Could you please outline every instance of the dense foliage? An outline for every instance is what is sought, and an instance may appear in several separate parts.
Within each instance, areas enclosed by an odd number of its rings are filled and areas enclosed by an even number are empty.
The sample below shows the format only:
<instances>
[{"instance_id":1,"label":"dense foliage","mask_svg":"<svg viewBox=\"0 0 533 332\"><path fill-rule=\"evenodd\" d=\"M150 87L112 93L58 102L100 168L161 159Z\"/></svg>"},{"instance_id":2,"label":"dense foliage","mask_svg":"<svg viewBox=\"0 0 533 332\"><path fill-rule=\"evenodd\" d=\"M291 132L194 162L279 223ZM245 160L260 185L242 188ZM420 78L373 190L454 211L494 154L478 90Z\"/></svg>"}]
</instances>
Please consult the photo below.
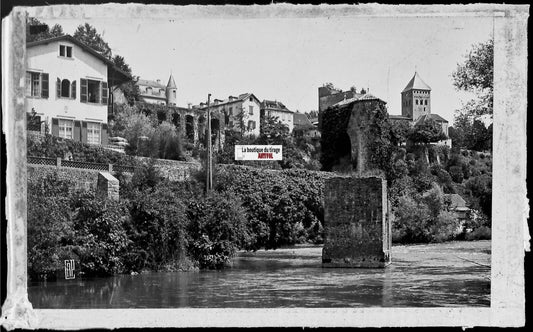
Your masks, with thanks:
<instances>
[{"instance_id":1,"label":"dense foliage","mask_svg":"<svg viewBox=\"0 0 533 332\"><path fill-rule=\"evenodd\" d=\"M322 166L322 170L329 171L344 157L351 152L350 149L349 138L346 132L351 112L351 107L338 107L336 108L331 108L322 114L321 121L322 132L321 139L322 153L320 157L320 161Z\"/></svg>"},{"instance_id":2,"label":"dense foliage","mask_svg":"<svg viewBox=\"0 0 533 332\"><path fill-rule=\"evenodd\" d=\"M66 159L67 154L72 156L72 160L77 161L108 164L123 165L130 166L136 164L134 157L125 155L121 153L106 149L98 145L92 145L68 139L65 139L47 134L43 136L33 135L28 135L27 144L27 152L28 156L52 158L61 158Z\"/></svg>"},{"instance_id":3,"label":"dense foliage","mask_svg":"<svg viewBox=\"0 0 533 332\"><path fill-rule=\"evenodd\" d=\"M233 193L241 202L246 211L247 225L250 237L244 248L250 250L255 250L263 247L268 248L276 248L280 246L306 242L322 242L323 208L321 202L323 191L324 179L334 174L295 169L279 171L268 171L250 167L222 165L217 168L215 187L216 191Z\"/></svg>"},{"instance_id":4,"label":"dense foliage","mask_svg":"<svg viewBox=\"0 0 533 332\"><path fill-rule=\"evenodd\" d=\"M492 39L486 42L473 45L472 48L466 56L464 62L458 65L456 70L452 74L454 81L453 83L456 89L474 93L474 98L470 100L460 109L456 111L453 128L450 128L450 137L452 138L454 146L465 149L480 151L492 151L492 126L493 104L493 82L494 60L494 43Z\"/></svg>"},{"instance_id":5,"label":"dense foliage","mask_svg":"<svg viewBox=\"0 0 533 332\"><path fill-rule=\"evenodd\" d=\"M185 160L182 144L183 138L182 134L174 123L166 121L169 108L158 105L154 106L149 106L140 102L138 106L120 105L116 105L116 111L115 118L111 127L111 131L114 136L119 136L127 139L129 144L126 148L126 154L165 159L180 160ZM164 120L158 120L158 113L165 112ZM140 111L148 109L157 111L153 112Z\"/></svg>"},{"instance_id":6,"label":"dense foliage","mask_svg":"<svg viewBox=\"0 0 533 332\"><path fill-rule=\"evenodd\" d=\"M250 240L250 235L246 226L245 213L238 200L226 193L218 193L214 192L206 197L189 201L187 212L187 216L190 221L188 228L188 250L191 256L198 261L200 268L223 268L234 255L238 248L248 245Z\"/></svg>"},{"instance_id":7,"label":"dense foliage","mask_svg":"<svg viewBox=\"0 0 533 332\"><path fill-rule=\"evenodd\" d=\"M223 148L215 152L214 158L217 163L243 165L271 169L291 169L296 168L314 170L318 170L320 166L318 159L320 152L320 144L317 140L301 137L297 138L290 135L288 127L284 124L280 122L278 118L268 116L261 119L261 129L259 137L249 136L243 136L242 133L232 130L226 130L225 135L225 143ZM235 161L234 145L282 145L282 160L278 161Z\"/></svg>"},{"instance_id":8,"label":"dense foliage","mask_svg":"<svg viewBox=\"0 0 533 332\"><path fill-rule=\"evenodd\" d=\"M28 17L27 23L26 36L26 43L42 40L56 37L64 35L63 30L60 24L55 24L51 29L48 25L33 17Z\"/></svg>"},{"instance_id":9,"label":"dense foliage","mask_svg":"<svg viewBox=\"0 0 533 332\"><path fill-rule=\"evenodd\" d=\"M473 118L477 118L486 115L492 116L493 110L493 83L494 61L494 41L491 39L485 42L474 45L466 56L464 62L458 65L456 69L452 74L454 80L453 84L459 90L472 92L476 94L476 99L472 100L464 106L461 112L467 114Z\"/></svg>"}]
</instances>

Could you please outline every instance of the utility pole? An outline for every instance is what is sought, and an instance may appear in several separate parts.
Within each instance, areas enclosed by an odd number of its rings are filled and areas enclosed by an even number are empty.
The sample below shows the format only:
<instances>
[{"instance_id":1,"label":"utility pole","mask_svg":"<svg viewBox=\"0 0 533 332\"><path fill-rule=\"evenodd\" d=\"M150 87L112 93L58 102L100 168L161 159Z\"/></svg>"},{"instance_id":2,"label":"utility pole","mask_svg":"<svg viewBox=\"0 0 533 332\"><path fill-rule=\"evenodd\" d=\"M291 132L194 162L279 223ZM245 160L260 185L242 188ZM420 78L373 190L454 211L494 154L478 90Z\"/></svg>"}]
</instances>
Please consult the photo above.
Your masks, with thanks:
<instances>
[{"instance_id":1,"label":"utility pole","mask_svg":"<svg viewBox=\"0 0 533 332\"><path fill-rule=\"evenodd\" d=\"M208 94L207 109L207 157L206 164L207 162L206 169L206 192L209 193L212 189L212 158L211 125L210 102L210 95L212 94Z\"/></svg>"}]
</instances>

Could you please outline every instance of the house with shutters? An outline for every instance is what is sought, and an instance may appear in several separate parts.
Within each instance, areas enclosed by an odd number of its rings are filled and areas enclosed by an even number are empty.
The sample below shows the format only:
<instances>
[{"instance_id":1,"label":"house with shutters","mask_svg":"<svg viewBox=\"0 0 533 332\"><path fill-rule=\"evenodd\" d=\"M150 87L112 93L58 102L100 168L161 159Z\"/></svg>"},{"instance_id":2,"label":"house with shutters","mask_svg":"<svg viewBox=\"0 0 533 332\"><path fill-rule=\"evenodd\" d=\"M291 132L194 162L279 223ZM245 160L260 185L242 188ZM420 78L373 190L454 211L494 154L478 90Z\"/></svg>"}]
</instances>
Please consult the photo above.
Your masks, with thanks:
<instances>
[{"instance_id":1,"label":"house with shutters","mask_svg":"<svg viewBox=\"0 0 533 332\"><path fill-rule=\"evenodd\" d=\"M293 114L294 112L290 110L282 103L278 101L264 100L260 103L261 111L261 117L270 116L275 118L283 124L287 126L289 130L289 133L292 133L294 126Z\"/></svg>"},{"instance_id":2,"label":"house with shutters","mask_svg":"<svg viewBox=\"0 0 533 332\"><path fill-rule=\"evenodd\" d=\"M111 88L131 79L128 74L115 67L111 61L76 39L68 35L27 43L26 96L26 110L28 114L34 111L38 118L49 131L52 135L92 144L107 145L108 108L112 103Z\"/></svg>"},{"instance_id":3,"label":"house with shutters","mask_svg":"<svg viewBox=\"0 0 533 332\"><path fill-rule=\"evenodd\" d=\"M224 114L224 124L225 128L237 131L242 130L245 136L249 136L253 135L257 137L260 133L260 119L261 101L252 93L246 93L236 96L230 96L226 99L223 100L215 98L209 106L212 112L219 112L220 114ZM207 111L207 103L201 103L192 107L195 109Z\"/></svg>"}]
</instances>

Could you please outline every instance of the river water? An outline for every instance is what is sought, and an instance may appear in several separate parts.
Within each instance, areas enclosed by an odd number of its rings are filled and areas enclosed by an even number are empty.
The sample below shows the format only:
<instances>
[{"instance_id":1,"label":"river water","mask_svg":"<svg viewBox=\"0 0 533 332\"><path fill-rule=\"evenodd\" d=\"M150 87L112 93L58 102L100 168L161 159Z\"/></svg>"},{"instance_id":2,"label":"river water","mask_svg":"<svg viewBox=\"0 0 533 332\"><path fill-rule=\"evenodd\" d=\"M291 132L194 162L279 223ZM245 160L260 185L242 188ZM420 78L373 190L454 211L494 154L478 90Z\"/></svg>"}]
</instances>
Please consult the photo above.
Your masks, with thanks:
<instances>
[{"instance_id":1,"label":"river water","mask_svg":"<svg viewBox=\"0 0 533 332\"><path fill-rule=\"evenodd\" d=\"M158 272L135 275L120 275L111 277L40 282L31 283L28 288L29 298L35 308L246 308L303 307L389 307L490 306L490 241L452 242L440 244L393 246L392 264L384 269L361 269L321 268L321 246L300 246L269 251L241 252L235 257L230 268L219 271L181 272Z\"/></svg>"}]
</instances>

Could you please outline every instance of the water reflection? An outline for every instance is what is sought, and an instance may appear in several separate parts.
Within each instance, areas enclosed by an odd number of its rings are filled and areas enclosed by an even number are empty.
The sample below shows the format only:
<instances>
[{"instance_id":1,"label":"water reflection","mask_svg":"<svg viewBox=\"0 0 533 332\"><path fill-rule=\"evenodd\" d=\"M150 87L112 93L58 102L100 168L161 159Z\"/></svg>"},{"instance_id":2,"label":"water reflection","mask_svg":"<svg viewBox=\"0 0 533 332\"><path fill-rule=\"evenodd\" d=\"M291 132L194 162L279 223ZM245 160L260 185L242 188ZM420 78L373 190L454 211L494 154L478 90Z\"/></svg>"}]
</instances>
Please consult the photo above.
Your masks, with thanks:
<instances>
[{"instance_id":1,"label":"water reflection","mask_svg":"<svg viewBox=\"0 0 533 332\"><path fill-rule=\"evenodd\" d=\"M33 283L28 288L30 300L35 308L133 308L216 307L234 308L249 307L341 307L464 306L490 306L490 254L486 252L490 247L490 241L480 241L475 243L459 243L394 248L393 264L385 269L322 269L321 264L321 248L316 246L254 253L240 253L233 263L231 268L221 271L183 272L166 272L135 275L122 275L106 278L98 278L52 282ZM463 258L474 259L480 264L469 263Z\"/></svg>"}]
</instances>

